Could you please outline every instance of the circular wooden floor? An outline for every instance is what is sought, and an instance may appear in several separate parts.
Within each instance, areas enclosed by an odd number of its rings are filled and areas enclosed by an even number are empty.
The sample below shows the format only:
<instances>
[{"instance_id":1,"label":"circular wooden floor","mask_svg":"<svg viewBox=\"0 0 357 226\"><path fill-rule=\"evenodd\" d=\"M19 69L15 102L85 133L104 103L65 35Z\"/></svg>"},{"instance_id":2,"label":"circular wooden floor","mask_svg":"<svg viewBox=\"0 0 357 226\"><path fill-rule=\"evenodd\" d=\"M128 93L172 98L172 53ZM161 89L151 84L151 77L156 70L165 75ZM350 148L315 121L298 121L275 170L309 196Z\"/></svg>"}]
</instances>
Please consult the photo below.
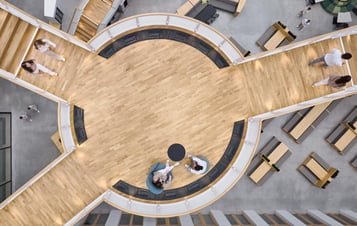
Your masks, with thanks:
<instances>
[{"instance_id":1,"label":"circular wooden floor","mask_svg":"<svg viewBox=\"0 0 357 226\"><path fill-rule=\"evenodd\" d=\"M227 74L230 70L219 70L210 59L194 48L178 42L167 40L154 40L140 42L127 47L120 51L110 58L99 63L85 66L82 73L88 73L88 77L96 77L97 90L93 90L95 96L84 104L86 127L89 139L84 145L86 150L84 154L88 170L98 178L102 178L109 187L120 179L136 186L145 188L145 180L149 167L156 162L164 162L168 159L167 150L172 143L179 143L184 145L187 153L206 156L213 165L218 161L225 151L232 133L233 123L244 118L241 114L246 108L239 103L241 96L239 90L240 86L233 82L239 77ZM171 188L181 187L201 177L190 174L185 169L183 160L181 165L174 169L175 180ZM80 148L75 152L81 152Z\"/></svg>"}]
</instances>

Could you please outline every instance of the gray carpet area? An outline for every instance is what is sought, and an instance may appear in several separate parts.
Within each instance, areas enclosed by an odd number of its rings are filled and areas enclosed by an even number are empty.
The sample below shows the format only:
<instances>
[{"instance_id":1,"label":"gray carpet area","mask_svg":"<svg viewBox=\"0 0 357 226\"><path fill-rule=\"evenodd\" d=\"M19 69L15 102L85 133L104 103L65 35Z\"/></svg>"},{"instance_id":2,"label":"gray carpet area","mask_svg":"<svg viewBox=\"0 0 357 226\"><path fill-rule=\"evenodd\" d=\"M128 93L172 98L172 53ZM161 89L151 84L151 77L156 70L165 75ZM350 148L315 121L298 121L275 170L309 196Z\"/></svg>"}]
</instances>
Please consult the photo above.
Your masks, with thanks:
<instances>
[{"instance_id":1,"label":"gray carpet area","mask_svg":"<svg viewBox=\"0 0 357 226\"><path fill-rule=\"evenodd\" d=\"M57 103L36 94L28 90L0 78L0 92L1 96L0 101L0 112L12 112L12 168L13 190L17 189L25 183L43 168L61 154L51 140L51 136L58 130L57 121ZM29 113L32 117L32 122L29 122L19 119L20 115L27 112L27 106L31 104L38 104L41 113Z\"/></svg>"}]
</instances>

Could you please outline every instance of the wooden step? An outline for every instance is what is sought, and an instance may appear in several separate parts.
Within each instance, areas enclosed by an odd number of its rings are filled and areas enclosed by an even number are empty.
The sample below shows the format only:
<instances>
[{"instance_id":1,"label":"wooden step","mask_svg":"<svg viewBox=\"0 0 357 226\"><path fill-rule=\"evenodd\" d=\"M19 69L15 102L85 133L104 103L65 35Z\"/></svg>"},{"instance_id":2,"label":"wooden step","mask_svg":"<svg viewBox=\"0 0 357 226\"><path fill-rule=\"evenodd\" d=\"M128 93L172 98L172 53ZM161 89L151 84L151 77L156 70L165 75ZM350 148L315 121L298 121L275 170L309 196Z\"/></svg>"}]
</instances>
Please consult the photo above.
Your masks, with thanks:
<instances>
[{"instance_id":1,"label":"wooden step","mask_svg":"<svg viewBox=\"0 0 357 226\"><path fill-rule=\"evenodd\" d=\"M13 57L16 53L18 49L19 46L21 45L22 39L26 31L29 24L25 22L20 22L18 26L14 36L9 40L8 44L5 49L4 47L3 50L2 55L0 55L1 62L0 63L0 67L6 70L7 70L8 65L10 64L13 59Z\"/></svg>"},{"instance_id":2,"label":"wooden step","mask_svg":"<svg viewBox=\"0 0 357 226\"><path fill-rule=\"evenodd\" d=\"M6 24L4 26L0 35L0 60L2 56L7 50L12 38L14 38L15 35L16 37L16 31L20 21L19 18L15 17L16 16L11 16L8 20Z\"/></svg>"},{"instance_id":3,"label":"wooden step","mask_svg":"<svg viewBox=\"0 0 357 226\"><path fill-rule=\"evenodd\" d=\"M83 12L86 15L93 21L97 24L100 24L110 9L112 7L101 0L90 0L86 6Z\"/></svg>"},{"instance_id":4,"label":"wooden step","mask_svg":"<svg viewBox=\"0 0 357 226\"><path fill-rule=\"evenodd\" d=\"M107 4L111 6L113 2L113 0L102 0L102 3L103 1L106 5Z\"/></svg>"},{"instance_id":5,"label":"wooden step","mask_svg":"<svg viewBox=\"0 0 357 226\"><path fill-rule=\"evenodd\" d=\"M92 35L88 34L87 31L82 29L83 28L77 27L77 29L75 33L75 36L81 39L82 40L87 42L88 41L92 38Z\"/></svg>"},{"instance_id":6,"label":"wooden step","mask_svg":"<svg viewBox=\"0 0 357 226\"><path fill-rule=\"evenodd\" d=\"M0 34L1 34L3 26L7 23L8 18L11 17L10 13L9 15L7 11L0 9Z\"/></svg>"},{"instance_id":7,"label":"wooden step","mask_svg":"<svg viewBox=\"0 0 357 226\"><path fill-rule=\"evenodd\" d=\"M34 35L36 31L36 27L35 27L30 24L28 24L28 25L22 36L21 40L18 45L17 50L11 50L15 53L12 54L11 60L10 62L6 62L5 66L7 71L13 73L14 75L17 69L21 64L26 54L27 54L26 51L29 45L32 45L32 38ZM23 23L27 23L24 20ZM8 61L8 58L6 58L6 61Z\"/></svg>"},{"instance_id":8,"label":"wooden step","mask_svg":"<svg viewBox=\"0 0 357 226\"><path fill-rule=\"evenodd\" d=\"M80 19L79 24L81 24L86 27L88 27L92 32L93 30L95 34L97 30L99 25L97 24L87 16L83 14ZM83 26L82 28L84 28Z\"/></svg>"},{"instance_id":9,"label":"wooden step","mask_svg":"<svg viewBox=\"0 0 357 226\"><path fill-rule=\"evenodd\" d=\"M76 34L75 32L74 37L76 37L76 38L85 42L87 42L91 39L88 39L87 37L76 31Z\"/></svg>"}]
</instances>

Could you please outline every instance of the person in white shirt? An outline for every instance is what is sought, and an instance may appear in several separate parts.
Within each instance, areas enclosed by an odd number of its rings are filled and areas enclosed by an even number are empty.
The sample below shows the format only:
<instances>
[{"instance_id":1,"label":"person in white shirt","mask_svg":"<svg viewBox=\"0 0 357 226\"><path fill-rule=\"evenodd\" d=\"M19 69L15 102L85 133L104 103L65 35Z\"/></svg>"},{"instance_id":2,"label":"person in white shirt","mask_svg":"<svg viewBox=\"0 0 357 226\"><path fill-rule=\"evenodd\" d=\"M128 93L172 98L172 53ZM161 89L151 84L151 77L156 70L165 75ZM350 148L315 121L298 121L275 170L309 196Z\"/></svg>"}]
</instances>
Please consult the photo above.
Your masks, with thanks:
<instances>
[{"instance_id":1,"label":"person in white shirt","mask_svg":"<svg viewBox=\"0 0 357 226\"><path fill-rule=\"evenodd\" d=\"M330 75L330 76L320 81L313 83L312 87L322 86L323 85L327 85L333 88L337 88L336 89L340 88L345 87L347 83L351 81L352 77L349 75L342 76L336 75Z\"/></svg>"},{"instance_id":2,"label":"person in white shirt","mask_svg":"<svg viewBox=\"0 0 357 226\"><path fill-rule=\"evenodd\" d=\"M63 56L59 55L52 50L56 48L56 44L47 39L39 39L34 42L35 49L39 50L40 52L52 57L60 61L65 61L65 59Z\"/></svg>"},{"instance_id":3,"label":"person in white shirt","mask_svg":"<svg viewBox=\"0 0 357 226\"><path fill-rule=\"evenodd\" d=\"M32 122L32 120L31 116L26 113L25 113L21 115L20 114L19 119L24 120L30 122Z\"/></svg>"},{"instance_id":4,"label":"person in white shirt","mask_svg":"<svg viewBox=\"0 0 357 226\"><path fill-rule=\"evenodd\" d=\"M28 106L27 109L29 111L33 111L39 113L40 113L40 111L37 105L36 104L32 104Z\"/></svg>"},{"instance_id":5,"label":"person in white shirt","mask_svg":"<svg viewBox=\"0 0 357 226\"><path fill-rule=\"evenodd\" d=\"M191 162L190 165L186 164L185 165L186 169L190 172L194 174L202 174L206 172L207 166L207 162L195 156L190 155L186 156L189 158Z\"/></svg>"},{"instance_id":6,"label":"person in white shirt","mask_svg":"<svg viewBox=\"0 0 357 226\"><path fill-rule=\"evenodd\" d=\"M311 21L310 19L303 18L300 23L300 25L299 23L296 27L301 31L303 31L306 26L310 25Z\"/></svg>"},{"instance_id":7,"label":"person in white shirt","mask_svg":"<svg viewBox=\"0 0 357 226\"><path fill-rule=\"evenodd\" d=\"M170 166L169 164L169 160L167 160L166 163L166 167L163 169L153 172L153 177L152 181L153 185L157 187L162 189L167 187L171 184L172 180L172 175L171 177L170 173L173 169L175 167L179 165L179 162L177 162L173 165Z\"/></svg>"},{"instance_id":8,"label":"person in white shirt","mask_svg":"<svg viewBox=\"0 0 357 226\"><path fill-rule=\"evenodd\" d=\"M25 70L33 74L40 74L40 72L42 72L50 74L51 76L55 76L59 75L55 72L49 69L41 64L34 62L36 61L32 59L30 60L29 60L22 62L21 67Z\"/></svg>"},{"instance_id":9,"label":"person in white shirt","mask_svg":"<svg viewBox=\"0 0 357 226\"><path fill-rule=\"evenodd\" d=\"M343 54L342 54L340 50L334 48L331 53L328 53L323 56L311 61L311 62L307 65L312 66L317 63L324 62L323 66L341 66L344 64L343 60L348 60L352 58L352 54L347 52Z\"/></svg>"}]
</instances>

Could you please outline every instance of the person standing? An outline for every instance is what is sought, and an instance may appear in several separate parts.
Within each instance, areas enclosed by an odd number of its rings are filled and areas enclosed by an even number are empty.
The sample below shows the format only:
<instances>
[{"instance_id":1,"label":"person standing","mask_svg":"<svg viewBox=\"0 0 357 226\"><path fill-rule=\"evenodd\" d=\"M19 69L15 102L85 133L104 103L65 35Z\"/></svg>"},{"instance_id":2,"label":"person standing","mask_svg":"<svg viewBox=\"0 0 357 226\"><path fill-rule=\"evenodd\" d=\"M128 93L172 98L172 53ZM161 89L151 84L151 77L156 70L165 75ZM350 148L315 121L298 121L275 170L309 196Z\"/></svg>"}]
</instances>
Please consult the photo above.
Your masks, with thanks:
<instances>
[{"instance_id":1,"label":"person standing","mask_svg":"<svg viewBox=\"0 0 357 226\"><path fill-rule=\"evenodd\" d=\"M308 24L309 26L311 22L310 19L303 18L300 23L301 24L297 25L297 27L300 31L304 31L303 30Z\"/></svg>"},{"instance_id":2,"label":"person standing","mask_svg":"<svg viewBox=\"0 0 357 226\"><path fill-rule=\"evenodd\" d=\"M298 18L299 16L299 18L308 13L311 11L311 7L306 7L306 8L300 11L297 15Z\"/></svg>"},{"instance_id":3,"label":"person standing","mask_svg":"<svg viewBox=\"0 0 357 226\"><path fill-rule=\"evenodd\" d=\"M33 111L39 113L40 113L40 111L37 105L36 104L32 104L28 106L27 109L29 111Z\"/></svg>"},{"instance_id":4,"label":"person standing","mask_svg":"<svg viewBox=\"0 0 357 226\"><path fill-rule=\"evenodd\" d=\"M55 72L42 65L43 64L36 63L34 59L30 59L32 60L29 60L22 62L21 67L25 70L33 74L40 74L41 71L45 73L47 73L51 75L52 76L57 76L59 75Z\"/></svg>"},{"instance_id":5,"label":"person standing","mask_svg":"<svg viewBox=\"0 0 357 226\"><path fill-rule=\"evenodd\" d=\"M310 61L308 65L311 66L315 65L317 63L324 62L323 66L341 66L344 64L343 60L348 60L352 58L352 54L347 52L343 54L342 55L341 51L335 48L334 48L331 53L328 53L323 56L318 58L311 61Z\"/></svg>"},{"instance_id":6,"label":"person standing","mask_svg":"<svg viewBox=\"0 0 357 226\"><path fill-rule=\"evenodd\" d=\"M52 50L56 48L56 44L47 39L39 39L34 42L35 49L39 50L40 52L52 57L60 61L61 61L65 62L65 58L63 56L59 55Z\"/></svg>"},{"instance_id":7,"label":"person standing","mask_svg":"<svg viewBox=\"0 0 357 226\"><path fill-rule=\"evenodd\" d=\"M317 82L313 83L312 87L315 87L323 85L327 85L333 88L341 88L345 86L346 86L347 83L351 81L351 76L349 75L342 76L336 75L330 75L329 77Z\"/></svg>"},{"instance_id":8,"label":"person standing","mask_svg":"<svg viewBox=\"0 0 357 226\"><path fill-rule=\"evenodd\" d=\"M24 120L30 122L32 122L32 117L26 113L25 113L21 115L20 114L19 119Z\"/></svg>"}]
</instances>

